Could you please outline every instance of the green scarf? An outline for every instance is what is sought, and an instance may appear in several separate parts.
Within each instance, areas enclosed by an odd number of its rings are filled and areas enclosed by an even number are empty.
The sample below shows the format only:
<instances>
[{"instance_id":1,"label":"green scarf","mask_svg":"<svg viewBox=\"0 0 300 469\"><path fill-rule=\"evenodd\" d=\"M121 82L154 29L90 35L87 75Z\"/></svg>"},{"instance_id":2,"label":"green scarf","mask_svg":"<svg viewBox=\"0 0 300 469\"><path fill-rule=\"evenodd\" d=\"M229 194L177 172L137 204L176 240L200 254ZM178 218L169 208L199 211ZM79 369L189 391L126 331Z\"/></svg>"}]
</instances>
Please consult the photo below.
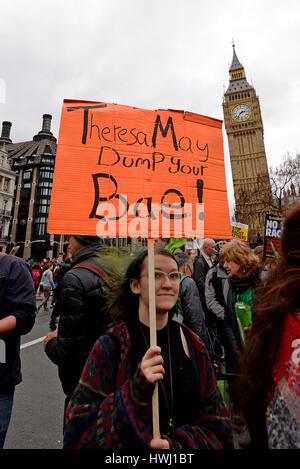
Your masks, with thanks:
<instances>
[{"instance_id":1,"label":"green scarf","mask_svg":"<svg viewBox=\"0 0 300 469\"><path fill-rule=\"evenodd\" d=\"M246 276L242 277L243 278L228 277L228 282L233 291L237 294L240 294L244 292L249 289L250 286L253 286L258 279L261 268L259 265L253 265L248 272Z\"/></svg>"}]
</instances>

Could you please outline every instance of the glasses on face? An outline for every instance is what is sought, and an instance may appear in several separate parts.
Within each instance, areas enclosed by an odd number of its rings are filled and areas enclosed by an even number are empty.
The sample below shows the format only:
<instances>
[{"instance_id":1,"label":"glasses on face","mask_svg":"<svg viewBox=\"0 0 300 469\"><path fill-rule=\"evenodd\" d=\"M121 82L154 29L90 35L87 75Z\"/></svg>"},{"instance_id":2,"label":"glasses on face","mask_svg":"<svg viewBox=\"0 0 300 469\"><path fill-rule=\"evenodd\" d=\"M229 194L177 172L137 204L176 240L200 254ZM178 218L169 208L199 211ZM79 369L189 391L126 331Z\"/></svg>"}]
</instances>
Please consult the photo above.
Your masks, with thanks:
<instances>
[{"instance_id":1,"label":"glasses on face","mask_svg":"<svg viewBox=\"0 0 300 469\"><path fill-rule=\"evenodd\" d=\"M181 274L180 272L172 272L168 274L167 274L164 272L155 270L154 276L156 285L157 284L159 284L163 283L167 277L171 284L177 284L180 282Z\"/></svg>"},{"instance_id":2,"label":"glasses on face","mask_svg":"<svg viewBox=\"0 0 300 469\"><path fill-rule=\"evenodd\" d=\"M179 272L172 272L168 274L167 274L164 272L155 270L154 274L155 282L158 283L162 283L167 277L171 283L174 284L179 283L181 278L181 273ZM148 277L148 274L144 274L140 276L143 277L144 276Z\"/></svg>"}]
</instances>

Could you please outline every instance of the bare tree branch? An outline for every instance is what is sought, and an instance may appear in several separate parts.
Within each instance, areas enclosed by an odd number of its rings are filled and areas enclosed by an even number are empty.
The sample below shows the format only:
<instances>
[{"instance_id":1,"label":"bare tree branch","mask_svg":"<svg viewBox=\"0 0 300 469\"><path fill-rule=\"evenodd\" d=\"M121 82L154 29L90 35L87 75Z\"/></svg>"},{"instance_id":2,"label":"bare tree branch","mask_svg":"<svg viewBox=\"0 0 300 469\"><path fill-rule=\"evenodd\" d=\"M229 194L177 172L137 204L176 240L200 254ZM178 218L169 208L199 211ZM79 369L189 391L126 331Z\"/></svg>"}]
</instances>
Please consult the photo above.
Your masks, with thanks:
<instances>
[{"instance_id":1,"label":"bare tree branch","mask_svg":"<svg viewBox=\"0 0 300 469\"><path fill-rule=\"evenodd\" d=\"M249 225L249 230L253 231L252 236L253 238L256 225L257 232L259 225L263 230L265 214L269 213L280 216L284 215L287 208L294 203L300 200L300 154L296 154L294 158L288 153L284 158L283 162L276 168L270 168L269 175L259 175L256 179L249 182L246 188L242 188L237 192L236 197L235 220Z\"/></svg>"}]
</instances>

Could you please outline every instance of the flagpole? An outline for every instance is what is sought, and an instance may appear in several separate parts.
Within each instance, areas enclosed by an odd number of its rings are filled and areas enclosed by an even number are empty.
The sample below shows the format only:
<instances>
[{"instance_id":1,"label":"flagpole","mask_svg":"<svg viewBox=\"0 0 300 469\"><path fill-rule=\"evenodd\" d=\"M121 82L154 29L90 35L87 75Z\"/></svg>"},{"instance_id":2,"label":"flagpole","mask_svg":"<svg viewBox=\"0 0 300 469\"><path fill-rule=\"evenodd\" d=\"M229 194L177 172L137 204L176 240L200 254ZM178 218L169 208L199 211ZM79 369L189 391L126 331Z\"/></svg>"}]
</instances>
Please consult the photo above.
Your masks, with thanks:
<instances>
[{"instance_id":1,"label":"flagpole","mask_svg":"<svg viewBox=\"0 0 300 469\"><path fill-rule=\"evenodd\" d=\"M157 345L156 318L155 290L154 269L154 239L149 237L148 242L148 267L149 289L149 312L150 334L150 346ZM159 413L158 390L158 384L156 384L153 395L152 400L152 406L153 428L153 438L160 438L159 421Z\"/></svg>"}]
</instances>

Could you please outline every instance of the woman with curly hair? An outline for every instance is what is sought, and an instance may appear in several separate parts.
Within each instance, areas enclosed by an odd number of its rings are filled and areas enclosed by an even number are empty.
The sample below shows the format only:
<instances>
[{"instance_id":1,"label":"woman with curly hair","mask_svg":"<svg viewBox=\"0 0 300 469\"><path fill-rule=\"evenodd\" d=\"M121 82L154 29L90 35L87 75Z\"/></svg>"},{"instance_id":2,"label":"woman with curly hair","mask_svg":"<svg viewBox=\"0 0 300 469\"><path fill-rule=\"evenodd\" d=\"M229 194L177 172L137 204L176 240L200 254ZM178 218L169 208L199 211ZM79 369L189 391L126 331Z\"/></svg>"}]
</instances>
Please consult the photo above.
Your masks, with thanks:
<instances>
[{"instance_id":1,"label":"woman with curly hair","mask_svg":"<svg viewBox=\"0 0 300 469\"><path fill-rule=\"evenodd\" d=\"M132 259L122 278L114 280L114 287L111 293L111 314L117 325L108 332L99 338L89 356L76 389L67 408L64 441L64 448L113 448L117 449L138 448L166 449L233 448L233 442L228 413L218 387L209 356L203 344L196 335L187 328L172 320L178 296L180 276L176 259L172 254L164 249L157 249L154 256L156 317L157 327L157 346L150 346L149 316L148 257L146 249ZM152 438L152 394L158 385L160 438Z\"/></svg>"},{"instance_id":2,"label":"woman with curly hair","mask_svg":"<svg viewBox=\"0 0 300 469\"><path fill-rule=\"evenodd\" d=\"M236 364L244 345L245 339L245 333L248 329L248 323L246 326L241 319L244 310L246 316L251 317L251 308L255 298L255 291L260 281L260 269L258 257L252 251L249 246L241 242L236 241L232 241L225 244L220 251L220 260L228 275L227 279L223 280L223 292L225 308L224 319L222 323L222 339L225 350L226 371L233 374L236 370Z\"/></svg>"},{"instance_id":3,"label":"woman with curly hair","mask_svg":"<svg viewBox=\"0 0 300 469\"><path fill-rule=\"evenodd\" d=\"M250 448L274 448L278 449L293 448L300 448L300 355L299 351L300 339L300 204L296 204L287 214L284 223L281 239L281 261L270 274L259 292L259 299L253 310L253 323L247 341L246 349L241 358L239 370L240 377L236 383L234 396L235 406L244 416L247 422L251 439Z\"/></svg>"}]
</instances>

